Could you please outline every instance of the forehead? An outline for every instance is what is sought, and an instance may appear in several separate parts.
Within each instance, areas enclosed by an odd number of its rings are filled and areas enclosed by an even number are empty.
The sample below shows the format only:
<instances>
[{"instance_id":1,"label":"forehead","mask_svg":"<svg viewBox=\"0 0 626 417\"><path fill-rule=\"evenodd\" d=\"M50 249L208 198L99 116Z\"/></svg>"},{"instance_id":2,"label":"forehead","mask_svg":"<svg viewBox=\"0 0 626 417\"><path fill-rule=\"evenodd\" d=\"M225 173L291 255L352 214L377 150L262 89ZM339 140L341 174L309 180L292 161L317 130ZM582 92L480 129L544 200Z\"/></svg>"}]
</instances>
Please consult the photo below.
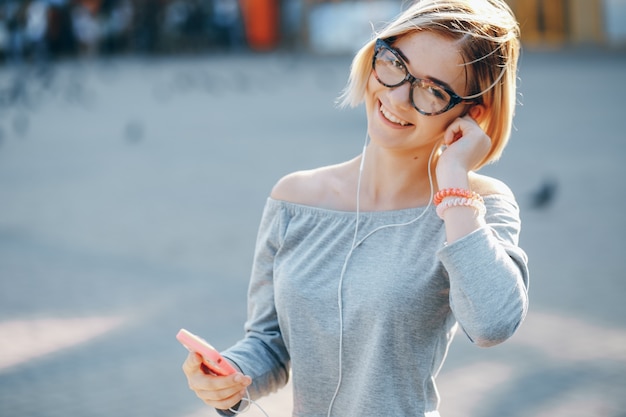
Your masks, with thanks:
<instances>
[{"instance_id":1,"label":"forehead","mask_svg":"<svg viewBox=\"0 0 626 417\"><path fill-rule=\"evenodd\" d=\"M413 75L420 78L433 78L447 83L457 93L465 92L466 82L466 68L456 41L430 31L417 31L400 38L393 43L394 48L400 50L408 60L407 65Z\"/></svg>"}]
</instances>

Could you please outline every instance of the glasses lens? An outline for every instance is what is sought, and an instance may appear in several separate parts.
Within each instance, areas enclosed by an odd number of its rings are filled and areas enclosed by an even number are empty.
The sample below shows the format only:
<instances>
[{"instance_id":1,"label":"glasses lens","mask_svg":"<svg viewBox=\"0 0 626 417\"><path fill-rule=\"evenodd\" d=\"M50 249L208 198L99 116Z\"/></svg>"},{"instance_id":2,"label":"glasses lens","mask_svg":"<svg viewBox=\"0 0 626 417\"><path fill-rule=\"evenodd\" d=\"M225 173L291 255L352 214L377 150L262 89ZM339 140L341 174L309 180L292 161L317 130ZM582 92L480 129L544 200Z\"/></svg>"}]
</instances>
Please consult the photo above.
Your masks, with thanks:
<instances>
[{"instance_id":1,"label":"glasses lens","mask_svg":"<svg viewBox=\"0 0 626 417\"><path fill-rule=\"evenodd\" d=\"M385 86L392 87L402 83L406 77L406 69L403 62L394 54L386 48L381 48L377 53L374 62L374 70L379 81Z\"/></svg>"},{"instance_id":2,"label":"glasses lens","mask_svg":"<svg viewBox=\"0 0 626 417\"><path fill-rule=\"evenodd\" d=\"M437 85L426 80L418 80L413 87L413 97L412 95L413 104L422 112L428 114L432 114L441 112L449 105L451 98L449 94L443 89Z\"/></svg>"}]
</instances>

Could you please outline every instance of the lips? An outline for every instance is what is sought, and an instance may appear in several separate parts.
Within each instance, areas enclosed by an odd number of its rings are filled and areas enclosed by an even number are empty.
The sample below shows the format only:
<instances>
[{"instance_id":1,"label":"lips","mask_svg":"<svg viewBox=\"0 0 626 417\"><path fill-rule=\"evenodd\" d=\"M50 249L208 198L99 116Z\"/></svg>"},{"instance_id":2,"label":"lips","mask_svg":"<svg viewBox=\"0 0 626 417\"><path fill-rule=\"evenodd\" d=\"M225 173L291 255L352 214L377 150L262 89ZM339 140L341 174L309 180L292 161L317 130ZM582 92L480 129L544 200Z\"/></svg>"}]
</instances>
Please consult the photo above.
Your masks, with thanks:
<instances>
[{"instance_id":1,"label":"lips","mask_svg":"<svg viewBox=\"0 0 626 417\"><path fill-rule=\"evenodd\" d=\"M379 110L381 114L386 120L395 125L403 127L409 126L412 124L408 122L399 118L393 114L386 108L385 108L383 104L379 102Z\"/></svg>"}]
</instances>

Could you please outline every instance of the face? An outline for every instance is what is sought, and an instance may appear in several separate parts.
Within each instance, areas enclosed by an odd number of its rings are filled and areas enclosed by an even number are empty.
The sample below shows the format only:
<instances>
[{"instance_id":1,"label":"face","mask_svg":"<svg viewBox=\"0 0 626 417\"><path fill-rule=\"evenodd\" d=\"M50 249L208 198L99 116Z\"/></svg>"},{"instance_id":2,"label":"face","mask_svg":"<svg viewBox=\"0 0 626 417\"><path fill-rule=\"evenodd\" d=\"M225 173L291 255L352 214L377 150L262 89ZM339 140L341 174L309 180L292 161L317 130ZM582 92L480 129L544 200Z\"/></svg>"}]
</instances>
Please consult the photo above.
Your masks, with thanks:
<instances>
[{"instance_id":1,"label":"face","mask_svg":"<svg viewBox=\"0 0 626 417\"><path fill-rule=\"evenodd\" d=\"M371 139L382 146L400 149L411 149L428 145L429 149L440 139L448 125L467 110L467 104L461 103L444 113L430 116L421 114L415 109L410 98L411 83L407 82L395 87L385 87L377 79L373 70L369 77L365 101L368 120L368 128ZM417 78L433 81L462 96L466 94L466 71L462 58L454 41L428 31L420 31L401 37L391 45L398 53L410 74Z\"/></svg>"}]
</instances>

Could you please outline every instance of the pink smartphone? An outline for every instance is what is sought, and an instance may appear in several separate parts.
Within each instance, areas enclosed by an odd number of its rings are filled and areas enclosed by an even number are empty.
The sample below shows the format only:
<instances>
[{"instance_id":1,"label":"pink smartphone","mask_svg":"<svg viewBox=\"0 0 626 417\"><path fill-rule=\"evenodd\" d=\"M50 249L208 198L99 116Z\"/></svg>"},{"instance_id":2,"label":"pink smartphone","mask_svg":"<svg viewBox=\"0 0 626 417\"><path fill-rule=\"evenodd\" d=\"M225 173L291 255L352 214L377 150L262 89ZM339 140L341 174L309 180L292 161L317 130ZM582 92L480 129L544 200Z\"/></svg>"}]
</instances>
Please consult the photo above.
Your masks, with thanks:
<instances>
[{"instance_id":1,"label":"pink smartphone","mask_svg":"<svg viewBox=\"0 0 626 417\"><path fill-rule=\"evenodd\" d=\"M225 376L233 374L237 372L235 368L226 360L221 355L217 350L202 338L184 329L181 329L176 336L177 340L191 352L199 353L203 358L203 362L210 371L219 376Z\"/></svg>"}]
</instances>

